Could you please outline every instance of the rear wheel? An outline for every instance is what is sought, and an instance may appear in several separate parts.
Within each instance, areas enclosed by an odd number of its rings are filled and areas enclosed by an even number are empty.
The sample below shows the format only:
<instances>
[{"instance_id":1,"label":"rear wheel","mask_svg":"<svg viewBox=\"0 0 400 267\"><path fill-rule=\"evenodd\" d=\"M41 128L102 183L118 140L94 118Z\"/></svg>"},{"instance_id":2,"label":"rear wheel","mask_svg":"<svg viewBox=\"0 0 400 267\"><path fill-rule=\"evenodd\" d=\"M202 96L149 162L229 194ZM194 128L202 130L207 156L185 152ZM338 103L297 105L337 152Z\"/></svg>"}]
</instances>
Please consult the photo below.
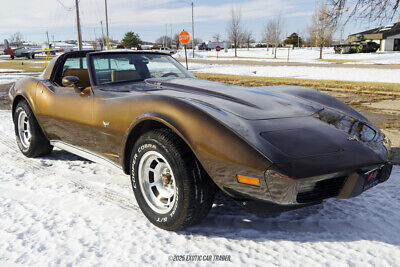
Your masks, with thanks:
<instances>
[{"instance_id":1,"label":"rear wheel","mask_svg":"<svg viewBox=\"0 0 400 267\"><path fill-rule=\"evenodd\" d=\"M36 157L43 156L48 154L52 152L53 147L44 135L33 113L28 104L24 99L18 103L16 108L14 112L14 119L15 133L17 141L18 146L20 150L25 156L30 157Z\"/></svg>"},{"instance_id":2,"label":"rear wheel","mask_svg":"<svg viewBox=\"0 0 400 267\"><path fill-rule=\"evenodd\" d=\"M149 132L140 137L133 148L131 156L131 180L134 193L139 206L147 218L155 225L163 229L172 231L179 230L194 224L202 220L208 213L213 204L215 187L213 183L201 167L196 159L180 138L170 131L161 129Z\"/></svg>"}]
</instances>

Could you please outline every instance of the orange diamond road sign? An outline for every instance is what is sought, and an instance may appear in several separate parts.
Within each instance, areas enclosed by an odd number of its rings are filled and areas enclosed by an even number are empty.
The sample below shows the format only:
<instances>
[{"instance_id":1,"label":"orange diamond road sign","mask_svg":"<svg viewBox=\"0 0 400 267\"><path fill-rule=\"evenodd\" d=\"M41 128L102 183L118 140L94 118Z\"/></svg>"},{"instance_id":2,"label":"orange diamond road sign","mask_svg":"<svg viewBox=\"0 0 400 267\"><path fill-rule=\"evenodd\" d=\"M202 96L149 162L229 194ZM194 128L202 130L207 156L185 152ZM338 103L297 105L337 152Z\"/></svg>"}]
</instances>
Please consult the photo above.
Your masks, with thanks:
<instances>
[{"instance_id":1,"label":"orange diamond road sign","mask_svg":"<svg viewBox=\"0 0 400 267\"><path fill-rule=\"evenodd\" d=\"M188 32L183 30L180 34L179 37L180 42L183 44L187 44L190 40L190 36Z\"/></svg>"}]
</instances>

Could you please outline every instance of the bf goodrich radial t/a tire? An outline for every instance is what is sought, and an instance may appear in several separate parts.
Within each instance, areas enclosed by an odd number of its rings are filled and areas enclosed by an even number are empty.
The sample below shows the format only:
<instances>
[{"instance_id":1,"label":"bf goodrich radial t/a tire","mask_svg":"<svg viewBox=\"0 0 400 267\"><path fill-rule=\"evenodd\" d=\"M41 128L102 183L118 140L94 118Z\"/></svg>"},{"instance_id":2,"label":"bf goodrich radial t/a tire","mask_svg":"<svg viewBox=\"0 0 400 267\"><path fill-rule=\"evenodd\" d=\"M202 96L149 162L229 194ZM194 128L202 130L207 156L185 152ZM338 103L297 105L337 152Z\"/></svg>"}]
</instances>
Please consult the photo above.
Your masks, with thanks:
<instances>
[{"instance_id":1,"label":"bf goodrich radial t/a tire","mask_svg":"<svg viewBox=\"0 0 400 267\"><path fill-rule=\"evenodd\" d=\"M134 193L139 206L147 218L155 225L163 229L172 231L179 230L194 224L202 220L208 213L213 204L215 191L215 185L203 170L194 156L181 139L170 130L160 129L146 133L140 137L134 146L131 155L131 180Z\"/></svg>"},{"instance_id":2,"label":"bf goodrich radial t/a tire","mask_svg":"<svg viewBox=\"0 0 400 267\"><path fill-rule=\"evenodd\" d=\"M32 111L27 102L24 100L19 102L14 112L14 120L15 132L18 146L20 150L25 156L33 158L47 155L52 152L53 147L47 139L43 133Z\"/></svg>"}]
</instances>

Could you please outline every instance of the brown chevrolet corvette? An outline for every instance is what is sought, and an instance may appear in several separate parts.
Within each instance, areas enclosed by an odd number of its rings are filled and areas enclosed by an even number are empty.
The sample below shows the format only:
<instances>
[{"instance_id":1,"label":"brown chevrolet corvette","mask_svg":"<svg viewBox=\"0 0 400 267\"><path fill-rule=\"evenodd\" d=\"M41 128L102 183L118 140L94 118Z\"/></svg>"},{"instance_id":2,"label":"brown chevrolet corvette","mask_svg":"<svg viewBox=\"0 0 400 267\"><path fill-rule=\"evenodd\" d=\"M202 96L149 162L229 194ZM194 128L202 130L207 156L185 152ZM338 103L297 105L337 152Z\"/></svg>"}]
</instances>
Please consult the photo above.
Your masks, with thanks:
<instances>
[{"instance_id":1,"label":"brown chevrolet corvette","mask_svg":"<svg viewBox=\"0 0 400 267\"><path fill-rule=\"evenodd\" d=\"M106 52L86 52L67 53L55 58L40 76L23 78L11 86L10 93L17 143L22 153L28 157L40 157L48 154L56 147L118 169L130 176L134 193L141 210L152 223L163 229L178 230L201 221L208 213L213 203L215 191L222 190L237 202L255 212L264 213L289 210L319 203L326 198L352 198L389 178L392 168L389 158L390 142L379 129L356 111L330 96L308 88L289 86L247 88L199 80L170 56L162 53L124 51Z\"/></svg>"}]
</instances>

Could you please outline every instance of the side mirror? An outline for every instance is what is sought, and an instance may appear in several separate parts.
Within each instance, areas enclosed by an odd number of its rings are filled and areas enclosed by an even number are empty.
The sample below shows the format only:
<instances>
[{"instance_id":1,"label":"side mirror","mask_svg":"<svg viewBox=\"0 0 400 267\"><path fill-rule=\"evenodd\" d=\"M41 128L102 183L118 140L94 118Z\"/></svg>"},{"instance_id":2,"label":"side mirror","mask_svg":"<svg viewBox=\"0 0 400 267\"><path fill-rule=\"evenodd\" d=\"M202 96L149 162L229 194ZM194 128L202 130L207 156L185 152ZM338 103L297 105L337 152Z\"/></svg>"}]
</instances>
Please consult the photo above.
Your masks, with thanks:
<instances>
[{"instance_id":1,"label":"side mirror","mask_svg":"<svg viewBox=\"0 0 400 267\"><path fill-rule=\"evenodd\" d=\"M82 92L82 90L80 90L78 86L79 82L79 78L75 76L66 76L62 78L62 85L65 87L74 87L76 91Z\"/></svg>"}]
</instances>

